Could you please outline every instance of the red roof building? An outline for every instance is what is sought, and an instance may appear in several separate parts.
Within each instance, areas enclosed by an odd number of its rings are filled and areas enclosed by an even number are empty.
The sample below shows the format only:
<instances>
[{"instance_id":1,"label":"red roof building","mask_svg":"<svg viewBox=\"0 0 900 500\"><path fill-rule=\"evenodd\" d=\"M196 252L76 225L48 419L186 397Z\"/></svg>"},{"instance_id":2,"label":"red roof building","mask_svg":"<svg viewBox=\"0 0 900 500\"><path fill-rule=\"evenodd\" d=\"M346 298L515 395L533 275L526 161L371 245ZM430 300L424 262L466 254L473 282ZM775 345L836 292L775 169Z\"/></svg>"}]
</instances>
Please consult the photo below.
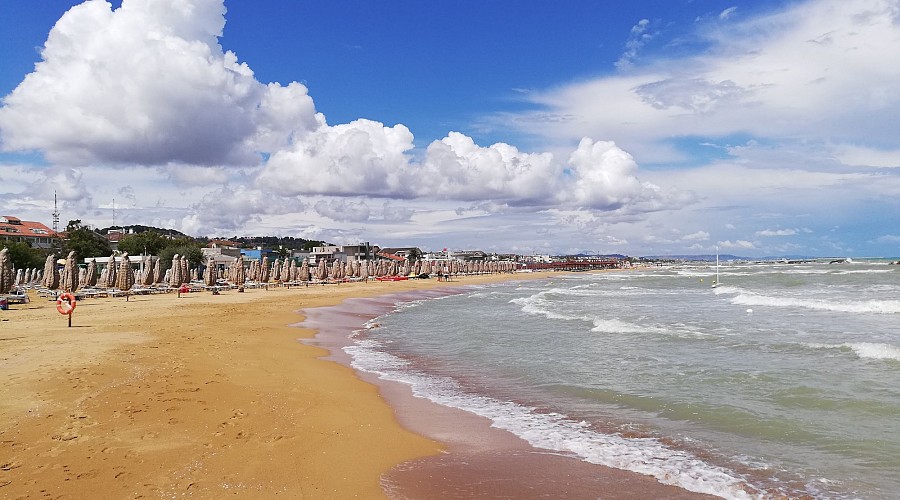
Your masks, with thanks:
<instances>
[{"instance_id":1,"label":"red roof building","mask_svg":"<svg viewBox=\"0 0 900 500\"><path fill-rule=\"evenodd\" d=\"M0 216L0 239L28 243L34 248L52 248L51 240L59 235L40 222L24 221L12 216Z\"/></svg>"}]
</instances>

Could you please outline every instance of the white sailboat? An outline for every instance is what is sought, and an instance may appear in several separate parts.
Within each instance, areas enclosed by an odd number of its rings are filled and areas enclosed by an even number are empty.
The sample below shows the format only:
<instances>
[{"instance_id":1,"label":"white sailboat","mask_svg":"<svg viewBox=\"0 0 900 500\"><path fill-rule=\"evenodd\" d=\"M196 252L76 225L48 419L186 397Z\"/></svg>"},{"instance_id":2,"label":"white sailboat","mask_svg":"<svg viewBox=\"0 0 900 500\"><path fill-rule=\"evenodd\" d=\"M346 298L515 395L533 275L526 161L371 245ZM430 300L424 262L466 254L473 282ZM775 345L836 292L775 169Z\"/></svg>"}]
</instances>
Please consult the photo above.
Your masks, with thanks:
<instances>
[{"instance_id":1,"label":"white sailboat","mask_svg":"<svg viewBox=\"0 0 900 500\"><path fill-rule=\"evenodd\" d=\"M716 247L716 277L712 285L712 288L715 288L719 286L719 258L718 247Z\"/></svg>"}]
</instances>

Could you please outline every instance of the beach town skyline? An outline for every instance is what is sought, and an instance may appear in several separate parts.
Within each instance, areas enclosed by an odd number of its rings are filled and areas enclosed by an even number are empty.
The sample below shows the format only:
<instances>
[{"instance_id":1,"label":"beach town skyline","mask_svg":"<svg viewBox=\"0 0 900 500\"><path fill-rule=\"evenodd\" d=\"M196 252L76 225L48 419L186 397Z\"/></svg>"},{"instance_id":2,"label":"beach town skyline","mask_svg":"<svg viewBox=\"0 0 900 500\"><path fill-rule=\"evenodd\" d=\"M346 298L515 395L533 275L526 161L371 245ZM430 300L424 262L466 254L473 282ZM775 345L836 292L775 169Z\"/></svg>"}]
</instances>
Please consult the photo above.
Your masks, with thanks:
<instances>
[{"instance_id":1,"label":"beach town skyline","mask_svg":"<svg viewBox=\"0 0 900 500\"><path fill-rule=\"evenodd\" d=\"M96 220L98 226L139 223L174 228L191 235L274 234L350 244L382 238L382 245L450 246L527 254L623 253L632 255L709 254L715 250L751 257L782 255L896 256L900 153L892 132L900 97L892 88L900 71L896 3L890 0L721 2L633 2L610 10L580 0L563 8L538 4L509 7L467 2L452 10L413 3L385 6L365 2L292 5L266 0L247 5L219 0L88 1L54 0L12 6L0 22L4 55L0 69L0 207L26 220L46 219L56 190L64 219Z\"/></svg>"}]
</instances>

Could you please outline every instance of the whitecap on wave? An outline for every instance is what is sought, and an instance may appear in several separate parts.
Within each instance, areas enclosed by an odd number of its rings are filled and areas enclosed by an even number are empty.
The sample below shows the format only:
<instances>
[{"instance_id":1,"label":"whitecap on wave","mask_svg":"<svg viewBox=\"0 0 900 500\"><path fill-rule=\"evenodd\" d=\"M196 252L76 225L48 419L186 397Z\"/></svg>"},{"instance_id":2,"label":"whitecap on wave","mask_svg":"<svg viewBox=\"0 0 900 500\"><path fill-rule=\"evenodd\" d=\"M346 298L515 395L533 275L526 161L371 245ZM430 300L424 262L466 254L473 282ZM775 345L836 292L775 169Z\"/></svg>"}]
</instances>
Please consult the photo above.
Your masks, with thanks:
<instances>
[{"instance_id":1,"label":"whitecap on wave","mask_svg":"<svg viewBox=\"0 0 900 500\"><path fill-rule=\"evenodd\" d=\"M858 358L863 359L889 360L900 361L900 347L885 343L877 343L857 342L855 343L827 344L817 343L806 343L805 346L815 349L836 349L852 351Z\"/></svg>"},{"instance_id":2,"label":"whitecap on wave","mask_svg":"<svg viewBox=\"0 0 900 500\"><path fill-rule=\"evenodd\" d=\"M788 297L775 297L744 292L731 299L732 303L738 305L782 307L792 307L826 311L862 314L868 313L885 314L900 314L900 300L877 300L851 301L837 301Z\"/></svg>"}]
</instances>

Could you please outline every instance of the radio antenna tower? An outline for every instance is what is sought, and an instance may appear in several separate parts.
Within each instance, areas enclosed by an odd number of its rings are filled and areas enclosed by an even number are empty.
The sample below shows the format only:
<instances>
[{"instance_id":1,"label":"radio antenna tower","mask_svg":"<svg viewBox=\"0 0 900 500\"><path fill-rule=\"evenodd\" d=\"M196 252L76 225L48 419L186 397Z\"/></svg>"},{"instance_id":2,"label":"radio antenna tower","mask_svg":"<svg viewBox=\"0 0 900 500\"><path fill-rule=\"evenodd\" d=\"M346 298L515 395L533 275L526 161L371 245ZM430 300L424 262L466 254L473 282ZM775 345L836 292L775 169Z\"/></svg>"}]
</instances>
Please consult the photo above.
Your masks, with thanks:
<instances>
[{"instance_id":1,"label":"radio antenna tower","mask_svg":"<svg viewBox=\"0 0 900 500\"><path fill-rule=\"evenodd\" d=\"M58 210L57 201L57 194L54 190L54 209L52 214L52 218L53 228L54 233L59 233L59 226L60 214Z\"/></svg>"}]
</instances>

